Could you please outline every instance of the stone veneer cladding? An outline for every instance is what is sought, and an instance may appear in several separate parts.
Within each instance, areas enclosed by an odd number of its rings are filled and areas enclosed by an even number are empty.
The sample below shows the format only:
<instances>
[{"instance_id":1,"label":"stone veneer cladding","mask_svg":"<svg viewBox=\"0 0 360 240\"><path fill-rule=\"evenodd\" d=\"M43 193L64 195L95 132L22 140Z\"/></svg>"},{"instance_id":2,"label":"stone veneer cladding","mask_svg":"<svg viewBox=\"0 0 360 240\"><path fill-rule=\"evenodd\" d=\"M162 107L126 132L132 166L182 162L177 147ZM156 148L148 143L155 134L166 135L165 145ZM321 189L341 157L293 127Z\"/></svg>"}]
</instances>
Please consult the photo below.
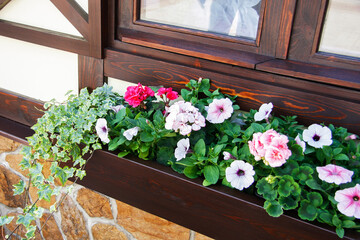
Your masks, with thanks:
<instances>
[{"instance_id":1,"label":"stone veneer cladding","mask_svg":"<svg viewBox=\"0 0 360 240\"><path fill-rule=\"evenodd\" d=\"M88 239L101 240L211 240L208 237L146 212L78 185L74 184L74 189L65 199L59 209L47 222L41 234L36 233L36 239L57 240L61 239L74 240ZM21 152L22 145L4 137L0 136L0 215L11 214L9 215L16 216L22 203L21 197L12 195L12 185L17 183L21 179L26 180L27 171L21 170L18 165L22 158ZM46 213L37 225L43 224L49 216L49 207L56 200L53 198L50 203L45 201L41 201L40 206L46 209ZM5 234L16 227L13 223L0 229L0 234ZM36 198L36 192L31 189L30 194L32 199ZM20 228L16 233L23 236L24 231ZM45 168L44 175L49 174Z\"/></svg>"}]
</instances>

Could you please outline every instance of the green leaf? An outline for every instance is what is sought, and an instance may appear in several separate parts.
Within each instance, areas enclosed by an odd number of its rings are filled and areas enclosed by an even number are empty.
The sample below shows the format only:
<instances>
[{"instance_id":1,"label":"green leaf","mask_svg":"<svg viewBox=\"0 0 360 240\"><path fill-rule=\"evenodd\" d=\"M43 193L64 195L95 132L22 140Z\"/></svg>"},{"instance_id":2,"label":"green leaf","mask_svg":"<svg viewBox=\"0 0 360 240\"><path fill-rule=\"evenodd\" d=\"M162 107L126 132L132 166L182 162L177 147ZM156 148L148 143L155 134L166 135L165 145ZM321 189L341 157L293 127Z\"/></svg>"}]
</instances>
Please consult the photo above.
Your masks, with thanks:
<instances>
[{"instance_id":1,"label":"green leaf","mask_svg":"<svg viewBox=\"0 0 360 240\"><path fill-rule=\"evenodd\" d=\"M332 222L334 226L338 228L342 228L342 222L337 215L334 215L332 219Z\"/></svg>"},{"instance_id":2,"label":"green leaf","mask_svg":"<svg viewBox=\"0 0 360 240\"><path fill-rule=\"evenodd\" d=\"M36 220L34 216L32 215L34 214L27 213L24 215L19 215L17 220L16 223L17 224L23 224L27 229L31 223L31 222Z\"/></svg>"},{"instance_id":3,"label":"green leaf","mask_svg":"<svg viewBox=\"0 0 360 240\"><path fill-rule=\"evenodd\" d=\"M310 179L312 179L313 169L311 167L305 166L300 166L300 167L293 170L291 175L296 179L300 180L300 183L305 184L306 181Z\"/></svg>"},{"instance_id":4,"label":"green leaf","mask_svg":"<svg viewBox=\"0 0 360 240\"><path fill-rule=\"evenodd\" d=\"M298 184L299 183L296 183L292 177L288 175L284 175L279 182L279 186L278 191L279 195L285 197L289 196L291 193L293 196L297 196L300 195L301 191L301 189Z\"/></svg>"},{"instance_id":5,"label":"green leaf","mask_svg":"<svg viewBox=\"0 0 360 240\"><path fill-rule=\"evenodd\" d=\"M333 150L333 155L335 156L341 153L343 149L341 148L336 148L334 149Z\"/></svg>"},{"instance_id":6,"label":"green leaf","mask_svg":"<svg viewBox=\"0 0 360 240\"><path fill-rule=\"evenodd\" d=\"M336 228L336 232L339 237L342 238L344 237L344 234L345 232L343 228Z\"/></svg>"},{"instance_id":7,"label":"green leaf","mask_svg":"<svg viewBox=\"0 0 360 240\"><path fill-rule=\"evenodd\" d=\"M182 160L175 162L178 164L185 166L193 166L195 165L195 161L191 158L189 157L185 157L187 158L181 159Z\"/></svg>"},{"instance_id":8,"label":"green leaf","mask_svg":"<svg viewBox=\"0 0 360 240\"><path fill-rule=\"evenodd\" d=\"M349 157L347 155L343 154L339 154L335 156L334 159L335 160L349 160Z\"/></svg>"},{"instance_id":9,"label":"green leaf","mask_svg":"<svg viewBox=\"0 0 360 240\"><path fill-rule=\"evenodd\" d=\"M283 211L281 205L276 201L268 201L268 200L264 202L264 208L269 215L273 217L278 217L282 215Z\"/></svg>"},{"instance_id":10,"label":"green leaf","mask_svg":"<svg viewBox=\"0 0 360 240\"><path fill-rule=\"evenodd\" d=\"M277 184L276 180L275 182L271 184L267 181L266 182L266 178L263 178L257 182L256 186L258 194L263 196L265 199L270 200L275 200L278 194L278 192L274 189L277 185Z\"/></svg>"},{"instance_id":11,"label":"green leaf","mask_svg":"<svg viewBox=\"0 0 360 240\"><path fill-rule=\"evenodd\" d=\"M329 146L323 146L323 149L322 147L325 156L329 158L332 157L332 148Z\"/></svg>"},{"instance_id":12,"label":"green leaf","mask_svg":"<svg viewBox=\"0 0 360 240\"><path fill-rule=\"evenodd\" d=\"M191 179L194 179L198 177L198 168L195 166L189 166L185 168L184 171L184 175Z\"/></svg>"},{"instance_id":13,"label":"green leaf","mask_svg":"<svg viewBox=\"0 0 360 240\"><path fill-rule=\"evenodd\" d=\"M351 228L357 225L356 224L354 221L350 220L345 220L342 222L342 226L345 228Z\"/></svg>"},{"instance_id":14,"label":"green leaf","mask_svg":"<svg viewBox=\"0 0 360 240\"><path fill-rule=\"evenodd\" d=\"M251 126L255 133L256 132L263 132L265 130L263 126L260 124L256 123L252 123Z\"/></svg>"},{"instance_id":15,"label":"green leaf","mask_svg":"<svg viewBox=\"0 0 360 240\"><path fill-rule=\"evenodd\" d=\"M317 210L315 206L311 204L312 203L308 200L302 200L300 203L300 208L298 209L298 213L299 217L305 220L307 220L312 221L316 219L317 215Z\"/></svg>"},{"instance_id":16,"label":"green leaf","mask_svg":"<svg viewBox=\"0 0 360 240\"><path fill-rule=\"evenodd\" d=\"M14 218L12 215L11 217L5 216L1 216L0 219L0 226L6 225L10 223Z\"/></svg>"},{"instance_id":17,"label":"green leaf","mask_svg":"<svg viewBox=\"0 0 360 240\"><path fill-rule=\"evenodd\" d=\"M307 199L310 201L312 205L316 207L320 207L323 203L323 199L321 195L322 194L320 194L316 192L311 192L307 194Z\"/></svg>"},{"instance_id":18,"label":"green leaf","mask_svg":"<svg viewBox=\"0 0 360 240\"><path fill-rule=\"evenodd\" d=\"M318 184L318 182L314 179L310 179L306 181L306 185L312 189L314 190L318 190L323 191L323 190L320 184Z\"/></svg>"},{"instance_id":19,"label":"green leaf","mask_svg":"<svg viewBox=\"0 0 360 240\"><path fill-rule=\"evenodd\" d=\"M210 88L210 80L208 79L202 79L201 84L200 82L199 90L197 91L201 92L204 92L209 90Z\"/></svg>"},{"instance_id":20,"label":"green leaf","mask_svg":"<svg viewBox=\"0 0 360 240\"><path fill-rule=\"evenodd\" d=\"M298 204L300 197L301 196L297 196L295 197L291 195L287 197L281 197L279 198L279 202L285 210L295 209L298 205Z\"/></svg>"},{"instance_id":21,"label":"green leaf","mask_svg":"<svg viewBox=\"0 0 360 240\"><path fill-rule=\"evenodd\" d=\"M209 186L213 184L209 182L205 179L204 179L202 184L204 185L202 186Z\"/></svg>"},{"instance_id":22,"label":"green leaf","mask_svg":"<svg viewBox=\"0 0 360 240\"><path fill-rule=\"evenodd\" d=\"M119 152L118 155L119 158L122 158L129 154L131 152L125 151L121 151L123 152Z\"/></svg>"},{"instance_id":23,"label":"green leaf","mask_svg":"<svg viewBox=\"0 0 360 240\"><path fill-rule=\"evenodd\" d=\"M156 161L164 165L168 165L169 160L174 157L174 150L172 148L168 147L160 147L156 154Z\"/></svg>"},{"instance_id":24,"label":"green leaf","mask_svg":"<svg viewBox=\"0 0 360 240\"><path fill-rule=\"evenodd\" d=\"M13 193L15 195L19 195L23 193L25 189L26 185L26 183L22 180L20 180L18 184L12 185L14 186Z\"/></svg>"},{"instance_id":25,"label":"green leaf","mask_svg":"<svg viewBox=\"0 0 360 240\"><path fill-rule=\"evenodd\" d=\"M49 202L50 202L53 190L52 192L52 190L50 186L48 185L44 185L38 192L39 200L43 199Z\"/></svg>"},{"instance_id":26,"label":"green leaf","mask_svg":"<svg viewBox=\"0 0 360 240\"><path fill-rule=\"evenodd\" d=\"M200 156L204 157L206 153L206 147L205 143L203 139L199 139L194 148L195 154L199 155Z\"/></svg>"},{"instance_id":27,"label":"green leaf","mask_svg":"<svg viewBox=\"0 0 360 240\"><path fill-rule=\"evenodd\" d=\"M204 167L204 176L207 181L212 184L216 184L219 178L219 174L220 172L218 167L217 166L209 165Z\"/></svg>"},{"instance_id":28,"label":"green leaf","mask_svg":"<svg viewBox=\"0 0 360 240\"><path fill-rule=\"evenodd\" d=\"M326 212L322 213L319 215L319 216L321 220L330 225L332 225L332 215L330 213Z\"/></svg>"},{"instance_id":29,"label":"green leaf","mask_svg":"<svg viewBox=\"0 0 360 240\"><path fill-rule=\"evenodd\" d=\"M143 142L152 142L154 140L154 136L149 132L144 131L142 132L141 132L140 136L140 140Z\"/></svg>"},{"instance_id":30,"label":"green leaf","mask_svg":"<svg viewBox=\"0 0 360 240\"><path fill-rule=\"evenodd\" d=\"M29 225L31 226L27 227L27 231L25 235L27 239L30 239L34 237L35 236L36 226L34 225Z\"/></svg>"}]
</instances>

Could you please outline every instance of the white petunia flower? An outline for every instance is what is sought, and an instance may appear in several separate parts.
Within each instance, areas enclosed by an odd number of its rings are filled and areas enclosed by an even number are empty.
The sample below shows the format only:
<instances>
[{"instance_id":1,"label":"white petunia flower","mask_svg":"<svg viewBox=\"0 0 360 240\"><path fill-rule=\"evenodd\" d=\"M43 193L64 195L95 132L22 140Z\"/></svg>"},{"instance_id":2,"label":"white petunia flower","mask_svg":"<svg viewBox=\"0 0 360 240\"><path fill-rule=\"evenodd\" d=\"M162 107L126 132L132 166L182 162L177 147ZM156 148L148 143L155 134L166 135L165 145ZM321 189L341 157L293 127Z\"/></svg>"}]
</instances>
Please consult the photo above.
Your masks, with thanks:
<instances>
[{"instance_id":1,"label":"white petunia flower","mask_svg":"<svg viewBox=\"0 0 360 240\"><path fill-rule=\"evenodd\" d=\"M252 165L241 160L236 160L231 163L230 167L226 168L226 179L231 185L233 187L239 190L244 190L242 189L247 188L254 182L254 178L255 172Z\"/></svg>"},{"instance_id":2,"label":"white petunia flower","mask_svg":"<svg viewBox=\"0 0 360 240\"><path fill-rule=\"evenodd\" d=\"M303 151L304 153L306 149L306 143L300 139L299 134L295 139L296 143L302 147Z\"/></svg>"},{"instance_id":3,"label":"white petunia flower","mask_svg":"<svg viewBox=\"0 0 360 240\"><path fill-rule=\"evenodd\" d=\"M121 109L126 108L124 105L119 105L115 106L111 106L110 108L116 113L120 111Z\"/></svg>"},{"instance_id":4,"label":"white petunia flower","mask_svg":"<svg viewBox=\"0 0 360 240\"><path fill-rule=\"evenodd\" d=\"M270 102L271 103L266 103L262 104L257 113L255 113L254 117L255 121L261 121L265 119L268 119L272 110L273 106L274 105Z\"/></svg>"},{"instance_id":5,"label":"white petunia flower","mask_svg":"<svg viewBox=\"0 0 360 240\"><path fill-rule=\"evenodd\" d=\"M332 135L331 131L328 127L324 126L324 127L318 124L312 124L307 129L303 131L303 140L309 144L309 145L314 147L317 148L321 148L324 146L330 146L332 143Z\"/></svg>"},{"instance_id":6,"label":"white petunia flower","mask_svg":"<svg viewBox=\"0 0 360 240\"><path fill-rule=\"evenodd\" d=\"M175 148L175 152L174 154L177 162L178 161L184 158L185 158L190 146L190 143L189 138L185 138L187 139L182 139L178 141L177 146L176 150Z\"/></svg>"},{"instance_id":7,"label":"white petunia flower","mask_svg":"<svg viewBox=\"0 0 360 240\"><path fill-rule=\"evenodd\" d=\"M215 124L219 123L223 123L226 119L230 118L233 112L232 101L228 98L224 98L222 99L214 99L212 103L209 104L209 108L207 110L208 114L206 118L209 122Z\"/></svg>"},{"instance_id":8,"label":"white petunia flower","mask_svg":"<svg viewBox=\"0 0 360 240\"><path fill-rule=\"evenodd\" d=\"M101 140L102 141L106 143L109 143L110 139L109 140L108 135L109 129L108 131L107 123L106 119L102 118L98 118L100 119L97 119L96 125L95 127L97 134Z\"/></svg>"},{"instance_id":9,"label":"white petunia flower","mask_svg":"<svg viewBox=\"0 0 360 240\"><path fill-rule=\"evenodd\" d=\"M124 131L123 135L126 139L130 141L131 140L133 140L131 139L139 133L137 132L141 129L138 127L134 127L130 129L129 129L125 131Z\"/></svg>"}]
</instances>

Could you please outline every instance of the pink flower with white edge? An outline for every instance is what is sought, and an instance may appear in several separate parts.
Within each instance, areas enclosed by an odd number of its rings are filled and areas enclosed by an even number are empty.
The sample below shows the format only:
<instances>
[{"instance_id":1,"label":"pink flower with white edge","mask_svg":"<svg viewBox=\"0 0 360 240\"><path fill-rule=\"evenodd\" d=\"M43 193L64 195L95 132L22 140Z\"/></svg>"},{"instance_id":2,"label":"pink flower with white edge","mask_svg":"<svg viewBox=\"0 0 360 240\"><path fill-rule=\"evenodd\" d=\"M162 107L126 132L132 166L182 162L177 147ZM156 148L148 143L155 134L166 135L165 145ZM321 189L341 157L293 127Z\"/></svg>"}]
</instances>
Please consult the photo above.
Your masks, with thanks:
<instances>
[{"instance_id":1,"label":"pink flower with white edge","mask_svg":"<svg viewBox=\"0 0 360 240\"><path fill-rule=\"evenodd\" d=\"M265 119L268 119L270 115L273 108L273 104L270 102L271 103L266 103L262 104L257 113L255 113L254 117L255 121L261 121Z\"/></svg>"},{"instance_id":2,"label":"pink flower with white edge","mask_svg":"<svg viewBox=\"0 0 360 240\"><path fill-rule=\"evenodd\" d=\"M209 122L215 124L225 122L223 121L229 118L230 118L233 112L232 101L228 98L225 98L221 99L214 99L212 103L209 104L207 119Z\"/></svg>"},{"instance_id":3,"label":"pink flower with white edge","mask_svg":"<svg viewBox=\"0 0 360 240\"><path fill-rule=\"evenodd\" d=\"M97 119L96 125L95 127L97 134L101 140L102 141L106 143L109 143L110 139L109 140L108 135L109 129L108 131L107 123L106 119L102 118L98 118L100 119Z\"/></svg>"},{"instance_id":4,"label":"pink flower with white edge","mask_svg":"<svg viewBox=\"0 0 360 240\"><path fill-rule=\"evenodd\" d=\"M321 148L324 146L330 146L332 143L332 135L331 131L328 127L324 126L324 127L318 124L312 124L307 129L303 131L303 140L309 144L311 146L315 148Z\"/></svg>"},{"instance_id":5,"label":"pink flower with white edge","mask_svg":"<svg viewBox=\"0 0 360 240\"><path fill-rule=\"evenodd\" d=\"M338 202L337 207L340 212L345 215L349 217L354 217L358 219L360 219L360 185L358 184L357 183L355 187L354 187L336 191L334 199Z\"/></svg>"},{"instance_id":6,"label":"pink flower with white edge","mask_svg":"<svg viewBox=\"0 0 360 240\"><path fill-rule=\"evenodd\" d=\"M266 165L270 165L272 167L278 167L284 164L291 155L291 151L287 145L288 141L288 137L284 135L277 133L275 130L271 129L263 133L258 132L253 134L253 140L248 142L250 152L254 157L256 161L263 160Z\"/></svg>"},{"instance_id":7,"label":"pink flower with white edge","mask_svg":"<svg viewBox=\"0 0 360 240\"><path fill-rule=\"evenodd\" d=\"M254 182L254 178L255 172L252 165L241 160L236 160L231 163L230 167L226 168L225 172L226 174L226 179L231 185L233 187L239 190L243 190L244 188L248 188Z\"/></svg>"},{"instance_id":8,"label":"pink flower with white edge","mask_svg":"<svg viewBox=\"0 0 360 240\"><path fill-rule=\"evenodd\" d=\"M223 152L224 160L228 160L232 158L232 155L228 152L223 151L225 152Z\"/></svg>"},{"instance_id":9,"label":"pink flower with white edge","mask_svg":"<svg viewBox=\"0 0 360 240\"><path fill-rule=\"evenodd\" d=\"M270 147L268 148L267 149L264 158L264 163L272 167L279 167L286 163L287 158L287 154L286 151L278 149L279 148L274 147Z\"/></svg>"},{"instance_id":10,"label":"pink flower with white edge","mask_svg":"<svg viewBox=\"0 0 360 240\"><path fill-rule=\"evenodd\" d=\"M122 105L118 105L116 106L112 106L111 109L116 113L120 111L121 109L126 108L126 107Z\"/></svg>"},{"instance_id":11,"label":"pink flower with white edge","mask_svg":"<svg viewBox=\"0 0 360 240\"><path fill-rule=\"evenodd\" d=\"M256 161L262 160L260 159L263 157L264 157L266 150L264 145L260 139L260 138L262 135L263 134L259 132L253 134L253 140L248 142L249 148L251 154L254 155Z\"/></svg>"},{"instance_id":12,"label":"pink flower with white edge","mask_svg":"<svg viewBox=\"0 0 360 240\"><path fill-rule=\"evenodd\" d=\"M304 153L306 149L306 143L300 139L299 135L297 135L297 137L295 139L296 143L302 147L303 151Z\"/></svg>"},{"instance_id":13,"label":"pink flower with white edge","mask_svg":"<svg viewBox=\"0 0 360 240\"><path fill-rule=\"evenodd\" d=\"M169 130L171 129L177 132L179 131L181 135L187 135L191 133L191 131L197 131L201 129L201 127L205 127L205 119L198 110L198 109L192 106L190 102L179 101L175 103L167 109L167 115L165 124L165 128Z\"/></svg>"},{"instance_id":14,"label":"pink flower with white edge","mask_svg":"<svg viewBox=\"0 0 360 240\"><path fill-rule=\"evenodd\" d=\"M186 155L189 149L190 145L190 143L189 138L185 138L187 139L182 139L178 141L177 146L176 150L175 148L175 152L174 154L177 162L178 161L182 159L187 157L186 156Z\"/></svg>"},{"instance_id":15,"label":"pink flower with white edge","mask_svg":"<svg viewBox=\"0 0 360 240\"><path fill-rule=\"evenodd\" d=\"M352 175L355 173L340 166L338 166L333 164L329 164L323 167L316 167L316 169L318 173L319 178L324 181L330 183L334 183L338 185L352 181Z\"/></svg>"},{"instance_id":16,"label":"pink flower with white edge","mask_svg":"<svg viewBox=\"0 0 360 240\"><path fill-rule=\"evenodd\" d=\"M127 140L131 141L133 137L137 135L140 129L139 127L134 127L129 129L125 131L124 131L123 135Z\"/></svg>"}]
</instances>

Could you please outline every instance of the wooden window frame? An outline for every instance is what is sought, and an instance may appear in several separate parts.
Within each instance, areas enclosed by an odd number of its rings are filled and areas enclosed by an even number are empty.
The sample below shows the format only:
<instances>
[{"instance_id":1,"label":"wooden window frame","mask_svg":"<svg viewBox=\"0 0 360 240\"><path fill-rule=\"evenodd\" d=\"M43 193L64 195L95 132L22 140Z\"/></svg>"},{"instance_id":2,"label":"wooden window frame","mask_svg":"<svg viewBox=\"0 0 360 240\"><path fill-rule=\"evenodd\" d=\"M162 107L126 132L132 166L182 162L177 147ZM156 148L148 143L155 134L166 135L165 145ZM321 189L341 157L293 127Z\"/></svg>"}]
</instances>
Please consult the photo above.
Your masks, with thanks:
<instances>
[{"instance_id":1,"label":"wooden window frame","mask_svg":"<svg viewBox=\"0 0 360 240\"><path fill-rule=\"evenodd\" d=\"M139 20L140 0L117 0L115 3L117 8L120 13L116 18L116 31L112 33L116 39L110 43L110 47L121 48L121 43L125 43L137 45L205 59L247 68L255 68L256 64L269 60L274 57L285 58L288 50L286 46L289 40L294 8L296 0L282 0L278 1L270 0L263 0L259 27L257 40L251 43L237 38L207 33L200 31L193 30L161 24L152 23L145 21Z\"/></svg>"}]
</instances>

